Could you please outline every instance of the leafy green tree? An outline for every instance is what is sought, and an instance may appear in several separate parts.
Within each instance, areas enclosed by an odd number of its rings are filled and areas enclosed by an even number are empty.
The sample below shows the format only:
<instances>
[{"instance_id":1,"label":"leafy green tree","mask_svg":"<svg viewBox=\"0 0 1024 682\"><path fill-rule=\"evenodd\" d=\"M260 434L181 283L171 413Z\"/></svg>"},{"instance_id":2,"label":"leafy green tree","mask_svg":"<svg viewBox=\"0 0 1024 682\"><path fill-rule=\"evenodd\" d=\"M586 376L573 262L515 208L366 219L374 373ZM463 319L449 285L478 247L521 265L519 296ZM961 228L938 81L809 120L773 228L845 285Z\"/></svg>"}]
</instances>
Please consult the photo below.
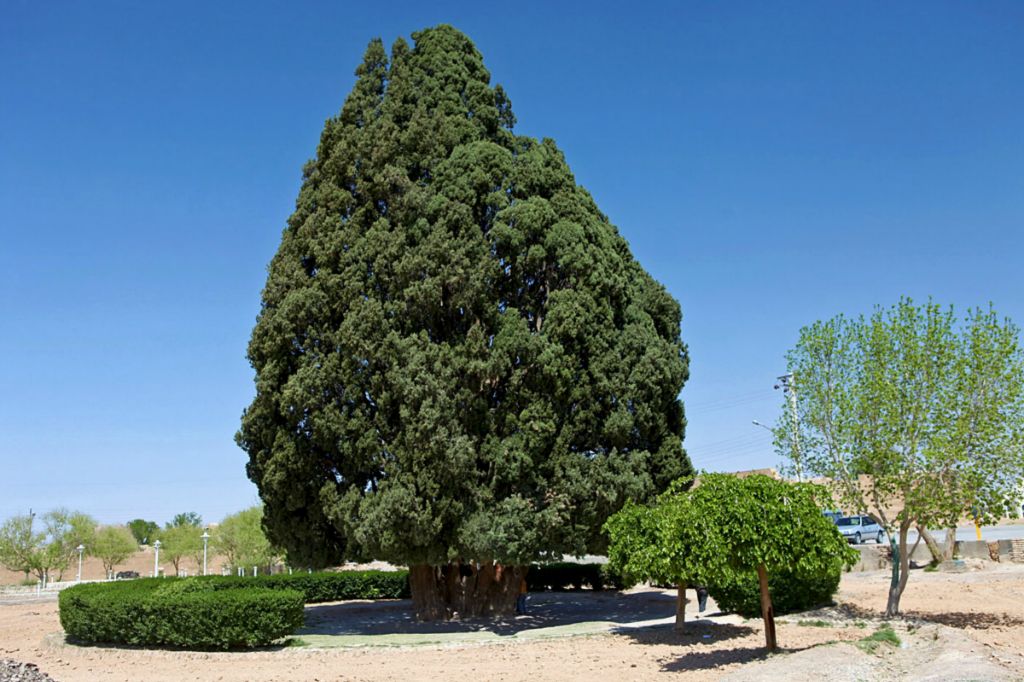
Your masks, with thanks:
<instances>
[{"instance_id":1,"label":"leafy green tree","mask_svg":"<svg viewBox=\"0 0 1024 682\"><path fill-rule=\"evenodd\" d=\"M104 526L97 531L91 550L90 555L100 559L107 574L112 574L116 566L132 556L139 549L139 545L130 531L125 526Z\"/></svg>"},{"instance_id":2,"label":"leafy green tree","mask_svg":"<svg viewBox=\"0 0 1024 682\"><path fill-rule=\"evenodd\" d=\"M280 552L271 544L262 528L263 509L259 506L255 506L228 516L215 528L212 539L212 549L218 554L224 557L228 566L232 569L258 567L265 568L270 566L278 559Z\"/></svg>"},{"instance_id":3,"label":"leafy green tree","mask_svg":"<svg viewBox=\"0 0 1024 682\"><path fill-rule=\"evenodd\" d=\"M801 329L796 347L786 356L797 392L797 431L787 413L775 429L777 448L787 456L797 452L806 470L831 479L840 504L852 512L868 512L889 533L894 563L885 615L895 617L908 577L907 535L911 527L952 527L969 515L984 521L1018 513L1014 502L1024 470L1024 358L1018 340L1018 328L1008 320L1000 320L993 310L971 310L963 320L932 302L920 307L903 298L897 305L854 319L839 316ZM793 448L796 434L800 447Z\"/></svg>"},{"instance_id":4,"label":"leafy green tree","mask_svg":"<svg viewBox=\"0 0 1024 682\"><path fill-rule=\"evenodd\" d=\"M683 627L686 586L737 582L750 572L756 572L759 581L767 649L777 648L769 576L781 572L811 580L851 565L857 556L838 532L833 522L822 514L830 499L827 490L817 485L782 482L760 474L743 478L721 474L702 474L692 491L685 491L686 480L678 482L652 506L628 505L604 525L610 536L609 559L612 567L630 578L678 585L677 628Z\"/></svg>"},{"instance_id":5,"label":"leafy green tree","mask_svg":"<svg viewBox=\"0 0 1024 682\"><path fill-rule=\"evenodd\" d=\"M165 524L166 529L181 527L189 527L198 528L202 526L202 517L196 512L177 513L171 521Z\"/></svg>"},{"instance_id":6,"label":"leafy green tree","mask_svg":"<svg viewBox=\"0 0 1024 682\"><path fill-rule=\"evenodd\" d=\"M9 570L23 572L27 580L30 573L35 570L38 564L37 556L43 546L45 539L45 533L41 531L35 531L33 525L33 515L18 515L5 520L0 529L0 564Z\"/></svg>"},{"instance_id":7,"label":"leafy green tree","mask_svg":"<svg viewBox=\"0 0 1024 682\"><path fill-rule=\"evenodd\" d=\"M57 580L63 579L63 574L78 555L77 547L81 544L88 546L92 541L97 523L89 516L80 512L72 512L62 507L43 515L37 531L34 515L16 516L8 519L0 529L0 563L11 570L21 571L27 576L33 572L39 580L48 580L55 571Z\"/></svg>"},{"instance_id":8,"label":"leafy green tree","mask_svg":"<svg viewBox=\"0 0 1024 682\"><path fill-rule=\"evenodd\" d=\"M175 574L179 574L181 562L184 558L196 556L197 552L201 554L202 543L201 536L203 530L190 524L185 524L170 527L159 533L159 538L161 542L161 554L174 565Z\"/></svg>"},{"instance_id":9,"label":"leafy green tree","mask_svg":"<svg viewBox=\"0 0 1024 682\"><path fill-rule=\"evenodd\" d=\"M94 541L97 526L97 522L90 516L81 512L73 512L61 507L44 515L43 519L46 545L42 552L42 563L46 572L53 570L58 571L57 580L62 580L64 571L77 561L79 545L84 546L87 551Z\"/></svg>"},{"instance_id":10,"label":"leafy green tree","mask_svg":"<svg viewBox=\"0 0 1024 682\"><path fill-rule=\"evenodd\" d=\"M505 613L514 607L516 588L531 561L603 550L602 523L629 499L646 500L693 470L681 446L685 422L678 396L688 372L679 305L632 257L627 243L575 179L555 142L514 135L510 101L501 86L492 86L480 54L468 38L448 25L414 33L414 46L397 39L388 57L380 40L371 41L340 115L327 121L269 273L247 355L256 371L256 396L244 414L237 442L249 453L248 474L261 491L267 532L296 565L325 566L347 559L376 558L409 565L415 609L421 619Z\"/></svg>"},{"instance_id":11,"label":"leafy green tree","mask_svg":"<svg viewBox=\"0 0 1024 682\"><path fill-rule=\"evenodd\" d=\"M153 521L149 521L139 518L128 522L127 526L132 533L139 545L149 544L150 540L156 538L160 529L159 524Z\"/></svg>"}]
</instances>

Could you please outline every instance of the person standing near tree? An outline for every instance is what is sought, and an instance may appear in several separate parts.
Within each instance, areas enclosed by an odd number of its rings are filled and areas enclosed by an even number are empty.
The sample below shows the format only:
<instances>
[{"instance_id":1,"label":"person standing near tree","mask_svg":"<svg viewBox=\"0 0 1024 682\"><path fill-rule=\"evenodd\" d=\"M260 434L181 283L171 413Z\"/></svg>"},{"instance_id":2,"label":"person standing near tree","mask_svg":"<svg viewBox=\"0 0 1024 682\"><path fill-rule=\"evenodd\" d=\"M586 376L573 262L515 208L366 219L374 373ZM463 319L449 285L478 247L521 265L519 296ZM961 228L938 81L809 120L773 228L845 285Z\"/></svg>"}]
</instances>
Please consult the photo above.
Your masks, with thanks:
<instances>
[{"instance_id":1,"label":"person standing near tree","mask_svg":"<svg viewBox=\"0 0 1024 682\"><path fill-rule=\"evenodd\" d=\"M695 586L695 591L697 595L699 613L704 613L707 605L708 591L705 586Z\"/></svg>"},{"instance_id":2,"label":"person standing near tree","mask_svg":"<svg viewBox=\"0 0 1024 682\"><path fill-rule=\"evenodd\" d=\"M526 615L526 601L528 590L528 586L525 577L520 580L519 591L516 602L516 615Z\"/></svg>"}]
</instances>

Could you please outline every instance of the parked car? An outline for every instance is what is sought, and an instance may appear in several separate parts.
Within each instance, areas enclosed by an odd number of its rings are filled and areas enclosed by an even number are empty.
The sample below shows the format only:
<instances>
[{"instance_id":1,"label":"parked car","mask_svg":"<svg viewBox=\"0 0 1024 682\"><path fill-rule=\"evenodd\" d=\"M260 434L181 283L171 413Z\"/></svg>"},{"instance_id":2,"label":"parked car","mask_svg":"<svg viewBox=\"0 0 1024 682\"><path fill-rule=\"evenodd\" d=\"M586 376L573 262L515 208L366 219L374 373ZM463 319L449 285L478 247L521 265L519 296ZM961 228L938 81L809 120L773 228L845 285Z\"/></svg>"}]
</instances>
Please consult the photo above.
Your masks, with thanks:
<instances>
[{"instance_id":1,"label":"parked car","mask_svg":"<svg viewBox=\"0 0 1024 682\"><path fill-rule=\"evenodd\" d=\"M140 574L136 571L121 571L116 573L115 579L119 580L126 579L136 579L140 577Z\"/></svg>"},{"instance_id":2,"label":"parked car","mask_svg":"<svg viewBox=\"0 0 1024 682\"><path fill-rule=\"evenodd\" d=\"M884 529L868 516L858 515L845 517L838 520L836 524L840 532L846 540L855 544L859 544L873 537L878 544L884 543Z\"/></svg>"},{"instance_id":3,"label":"parked car","mask_svg":"<svg viewBox=\"0 0 1024 682\"><path fill-rule=\"evenodd\" d=\"M841 511L831 510L823 510L823 515L831 520L836 524L844 515Z\"/></svg>"}]
</instances>

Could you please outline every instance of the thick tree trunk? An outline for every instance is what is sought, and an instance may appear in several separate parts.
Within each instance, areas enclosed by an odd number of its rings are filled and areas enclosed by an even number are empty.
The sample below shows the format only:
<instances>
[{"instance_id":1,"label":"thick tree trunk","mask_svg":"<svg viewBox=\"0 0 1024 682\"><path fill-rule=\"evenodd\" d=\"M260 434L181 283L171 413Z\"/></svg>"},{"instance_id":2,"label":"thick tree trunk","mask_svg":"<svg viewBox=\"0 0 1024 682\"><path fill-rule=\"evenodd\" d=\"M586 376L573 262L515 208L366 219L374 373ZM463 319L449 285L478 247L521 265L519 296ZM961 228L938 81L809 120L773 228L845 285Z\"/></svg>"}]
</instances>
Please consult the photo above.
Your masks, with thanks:
<instances>
[{"instance_id":1,"label":"thick tree trunk","mask_svg":"<svg viewBox=\"0 0 1024 682\"><path fill-rule=\"evenodd\" d=\"M919 538L924 540L932 556L933 563L938 563L942 561L943 549L938 544L928 530L922 526L917 526Z\"/></svg>"},{"instance_id":2,"label":"thick tree trunk","mask_svg":"<svg viewBox=\"0 0 1024 682\"><path fill-rule=\"evenodd\" d=\"M885 615L886 619L899 616L899 605L901 597L906 585L909 573L909 554L907 550L907 537L910 524L905 522L900 525L898 541L894 536L890 538L892 549L892 574Z\"/></svg>"},{"instance_id":3,"label":"thick tree trunk","mask_svg":"<svg viewBox=\"0 0 1024 682\"><path fill-rule=\"evenodd\" d=\"M687 584L683 583L679 583L677 586L677 595L676 616L674 629L677 631L683 631L685 628L685 610L687 602L686 593Z\"/></svg>"},{"instance_id":4,"label":"thick tree trunk","mask_svg":"<svg viewBox=\"0 0 1024 682\"><path fill-rule=\"evenodd\" d=\"M767 571L763 564L757 566L757 572L759 580L762 616L764 622L766 647L769 652L774 652L777 648L774 614L769 589Z\"/></svg>"},{"instance_id":5,"label":"thick tree trunk","mask_svg":"<svg viewBox=\"0 0 1024 682\"><path fill-rule=\"evenodd\" d=\"M498 617L514 615L521 582L525 577L529 566L502 566L492 563L454 562L442 566L420 565L410 566L410 585L416 619L425 621L480 617Z\"/></svg>"},{"instance_id":6,"label":"thick tree trunk","mask_svg":"<svg viewBox=\"0 0 1024 682\"><path fill-rule=\"evenodd\" d=\"M946 529L945 544L940 546L928 530L918 525L919 537L923 538L930 551L934 562L938 563L951 560L954 554L956 545L956 527Z\"/></svg>"},{"instance_id":7,"label":"thick tree trunk","mask_svg":"<svg viewBox=\"0 0 1024 682\"><path fill-rule=\"evenodd\" d=\"M946 530L946 536L943 554L943 561L948 561L953 558L956 548L956 534L957 528L954 526Z\"/></svg>"}]
</instances>

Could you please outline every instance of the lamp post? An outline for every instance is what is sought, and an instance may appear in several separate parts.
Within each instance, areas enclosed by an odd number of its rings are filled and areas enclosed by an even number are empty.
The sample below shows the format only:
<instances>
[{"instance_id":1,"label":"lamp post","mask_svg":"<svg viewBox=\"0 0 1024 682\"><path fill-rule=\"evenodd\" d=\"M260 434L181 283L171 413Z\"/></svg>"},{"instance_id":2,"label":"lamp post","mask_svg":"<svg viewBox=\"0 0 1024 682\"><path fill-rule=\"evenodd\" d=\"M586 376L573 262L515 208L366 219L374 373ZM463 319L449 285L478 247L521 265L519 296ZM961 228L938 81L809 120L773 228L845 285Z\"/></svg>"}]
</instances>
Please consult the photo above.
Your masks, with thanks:
<instances>
[{"instance_id":1,"label":"lamp post","mask_svg":"<svg viewBox=\"0 0 1024 682\"><path fill-rule=\"evenodd\" d=\"M160 540L156 540L153 545L155 551L154 560L154 566L153 577L159 577L158 569L159 559L159 551L162 544Z\"/></svg>"},{"instance_id":2,"label":"lamp post","mask_svg":"<svg viewBox=\"0 0 1024 682\"><path fill-rule=\"evenodd\" d=\"M82 572L83 554L85 548L83 544L81 544L76 548L79 554L78 569L77 578L77 582L81 582L82 578Z\"/></svg>"},{"instance_id":3,"label":"lamp post","mask_svg":"<svg viewBox=\"0 0 1024 682\"><path fill-rule=\"evenodd\" d=\"M799 423L796 380L794 373L788 373L778 377L779 383L774 386L775 390L781 388L787 397L791 413L791 417L793 457L798 481L802 482L803 478L802 473L802 456L799 437Z\"/></svg>"},{"instance_id":4,"label":"lamp post","mask_svg":"<svg viewBox=\"0 0 1024 682\"><path fill-rule=\"evenodd\" d=\"M202 566L203 575L206 576L207 574L207 557L208 541L210 537L208 529L204 529L204 533L202 534L203 546L203 568Z\"/></svg>"}]
</instances>

